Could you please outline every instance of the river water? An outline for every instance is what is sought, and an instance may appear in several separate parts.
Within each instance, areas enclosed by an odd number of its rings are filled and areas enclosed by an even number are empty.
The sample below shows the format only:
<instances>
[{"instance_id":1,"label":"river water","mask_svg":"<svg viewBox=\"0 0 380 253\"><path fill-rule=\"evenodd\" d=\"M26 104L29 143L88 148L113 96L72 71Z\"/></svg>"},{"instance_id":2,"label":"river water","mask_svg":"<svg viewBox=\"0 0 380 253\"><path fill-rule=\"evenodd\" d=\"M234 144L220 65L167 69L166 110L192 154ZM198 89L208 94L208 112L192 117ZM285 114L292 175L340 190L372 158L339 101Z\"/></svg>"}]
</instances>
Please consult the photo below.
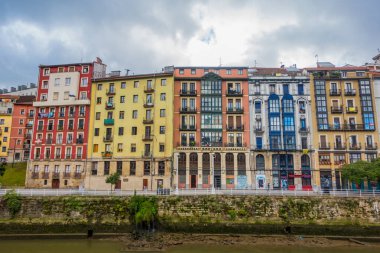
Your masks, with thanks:
<instances>
[{"instance_id":1,"label":"river water","mask_svg":"<svg viewBox=\"0 0 380 253\"><path fill-rule=\"evenodd\" d=\"M112 241L102 240L0 240L0 252L3 253L91 253L116 253L125 252L121 243ZM232 246L215 246L203 245L195 246L182 246L173 248L166 251L168 253L370 253L377 252L378 248L372 248L367 246L330 248L313 248L307 247L277 246L260 246L254 247Z\"/></svg>"}]
</instances>

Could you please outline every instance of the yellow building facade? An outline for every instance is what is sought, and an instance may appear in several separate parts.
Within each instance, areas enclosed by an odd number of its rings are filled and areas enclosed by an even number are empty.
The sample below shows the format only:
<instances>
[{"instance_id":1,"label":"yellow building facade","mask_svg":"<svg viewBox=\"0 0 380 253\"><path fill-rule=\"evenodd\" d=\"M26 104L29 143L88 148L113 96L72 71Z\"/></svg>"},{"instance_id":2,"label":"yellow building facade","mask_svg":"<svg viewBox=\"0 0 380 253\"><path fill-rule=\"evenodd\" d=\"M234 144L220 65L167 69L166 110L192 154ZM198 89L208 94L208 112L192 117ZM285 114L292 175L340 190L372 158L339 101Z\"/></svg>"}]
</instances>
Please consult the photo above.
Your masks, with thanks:
<instances>
[{"instance_id":1,"label":"yellow building facade","mask_svg":"<svg viewBox=\"0 0 380 253\"><path fill-rule=\"evenodd\" d=\"M6 162L8 157L10 143L11 139L10 140L11 132L12 121L13 109L13 105L16 101L18 98L18 96L8 95L0 95L0 161L2 161Z\"/></svg>"},{"instance_id":2,"label":"yellow building facade","mask_svg":"<svg viewBox=\"0 0 380 253\"><path fill-rule=\"evenodd\" d=\"M85 179L85 189L110 189L110 185L105 182L108 175L118 172L121 176L120 180L114 188L124 190L155 190L159 188L169 188L172 180L173 128L173 73L160 73L154 74L123 76L117 76L93 80L91 100L91 111L89 135L89 143L87 169Z\"/></svg>"},{"instance_id":3,"label":"yellow building facade","mask_svg":"<svg viewBox=\"0 0 380 253\"><path fill-rule=\"evenodd\" d=\"M336 67L308 69L312 74L310 75L311 93L312 122L314 131L313 137L313 141L316 152L315 166L319 184L322 189L335 189L339 190L355 187L342 178L341 167L347 163L353 163L360 160L370 161L377 158L378 152L378 126L376 123L376 111L374 95L374 87L370 74L362 67L351 67ZM361 187L364 188L371 187L366 181Z\"/></svg>"}]
</instances>

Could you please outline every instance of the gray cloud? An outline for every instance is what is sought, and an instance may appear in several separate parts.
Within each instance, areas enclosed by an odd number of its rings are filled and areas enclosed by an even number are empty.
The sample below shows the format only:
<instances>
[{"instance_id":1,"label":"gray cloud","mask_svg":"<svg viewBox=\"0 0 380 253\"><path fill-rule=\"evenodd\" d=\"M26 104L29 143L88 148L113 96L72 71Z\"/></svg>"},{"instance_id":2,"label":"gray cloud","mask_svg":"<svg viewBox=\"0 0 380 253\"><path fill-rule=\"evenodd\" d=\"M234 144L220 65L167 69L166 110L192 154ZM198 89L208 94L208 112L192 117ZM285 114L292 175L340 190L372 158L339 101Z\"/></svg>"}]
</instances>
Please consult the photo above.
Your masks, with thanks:
<instances>
[{"instance_id":1,"label":"gray cloud","mask_svg":"<svg viewBox=\"0 0 380 253\"><path fill-rule=\"evenodd\" d=\"M313 64L315 53L319 54L321 60L328 60L340 64L348 63L359 64L369 61L379 47L380 36L378 32L380 1L372 0L363 1L343 0L248 1L227 1L217 0L201 1L141 0L137 1L107 0L28 1L6 0L0 2L0 87L36 82L38 65L87 61L91 61L97 56L101 57L110 70L129 68L134 73L149 72L159 70L166 65L186 65L194 61L192 57L199 59L210 57L203 47L201 56L196 57L197 50L189 48L189 44L201 46L193 41L199 41L211 48L218 48L219 52L213 52L213 57L222 56L225 64L247 65L256 60L262 66L279 66L280 61L288 65L295 63ZM222 27L226 25L240 27L249 22L252 29L244 29L245 36L231 38ZM236 48L243 48L246 54L230 60L228 55ZM220 45L228 45L228 48L220 48ZM224 43L229 38L232 42ZM257 33L256 28L262 28ZM204 22L211 19L210 23Z\"/></svg>"}]
</instances>

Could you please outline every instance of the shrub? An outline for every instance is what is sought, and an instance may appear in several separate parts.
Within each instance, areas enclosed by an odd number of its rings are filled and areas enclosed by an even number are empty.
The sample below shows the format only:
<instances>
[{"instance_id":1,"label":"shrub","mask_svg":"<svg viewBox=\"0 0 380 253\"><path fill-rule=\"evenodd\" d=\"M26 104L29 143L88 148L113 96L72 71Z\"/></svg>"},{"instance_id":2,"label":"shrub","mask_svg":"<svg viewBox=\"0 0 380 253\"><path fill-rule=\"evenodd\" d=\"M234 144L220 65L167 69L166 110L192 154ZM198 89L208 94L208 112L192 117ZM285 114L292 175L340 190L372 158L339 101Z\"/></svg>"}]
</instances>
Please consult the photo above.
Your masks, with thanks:
<instances>
[{"instance_id":1,"label":"shrub","mask_svg":"<svg viewBox=\"0 0 380 253\"><path fill-rule=\"evenodd\" d=\"M20 211L21 209L21 197L13 190L11 190L6 193L3 198L7 208L13 219Z\"/></svg>"}]
</instances>

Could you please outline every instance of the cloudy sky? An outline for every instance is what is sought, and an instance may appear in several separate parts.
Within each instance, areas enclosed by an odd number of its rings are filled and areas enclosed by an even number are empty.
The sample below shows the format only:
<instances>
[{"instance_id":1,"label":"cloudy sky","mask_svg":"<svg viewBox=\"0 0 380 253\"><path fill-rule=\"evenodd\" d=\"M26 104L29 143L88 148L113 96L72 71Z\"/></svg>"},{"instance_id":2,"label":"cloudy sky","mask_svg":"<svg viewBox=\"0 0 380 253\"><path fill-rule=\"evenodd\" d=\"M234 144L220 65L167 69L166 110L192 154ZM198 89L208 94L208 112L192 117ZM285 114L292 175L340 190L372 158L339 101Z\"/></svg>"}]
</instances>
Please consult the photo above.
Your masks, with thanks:
<instances>
[{"instance_id":1,"label":"cloudy sky","mask_svg":"<svg viewBox=\"0 0 380 253\"><path fill-rule=\"evenodd\" d=\"M259 1L239 0L230 1L216 0L203 1L175 0L64 0L0 0L0 87L24 84L37 81L38 64L51 64L93 61L98 55L108 66L108 70L119 70L130 69L134 74L156 71L167 65L227 65L277 67L282 63L286 65L296 64L300 67L314 66L317 53L320 61L330 61L338 65L349 64L359 65L368 62L376 55L380 46L380 1L376 0L292 0L263 0Z\"/></svg>"}]
</instances>

